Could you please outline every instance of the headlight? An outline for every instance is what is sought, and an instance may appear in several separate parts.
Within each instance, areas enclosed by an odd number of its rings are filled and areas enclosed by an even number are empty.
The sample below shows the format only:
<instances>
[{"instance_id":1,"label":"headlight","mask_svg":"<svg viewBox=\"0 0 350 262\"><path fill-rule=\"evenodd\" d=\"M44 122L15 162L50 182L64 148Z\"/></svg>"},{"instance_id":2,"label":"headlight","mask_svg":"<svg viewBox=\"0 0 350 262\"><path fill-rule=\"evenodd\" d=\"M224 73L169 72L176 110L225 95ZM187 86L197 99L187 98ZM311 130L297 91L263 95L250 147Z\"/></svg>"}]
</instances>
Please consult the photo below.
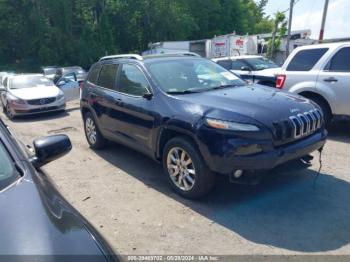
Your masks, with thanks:
<instances>
[{"instance_id":1,"label":"headlight","mask_svg":"<svg viewBox=\"0 0 350 262\"><path fill-rule=\"evenodd\" d=\"M225 130L240 131L258 131L260 130L257 126L249 124L245 124L241 123L226 121L215 119L210 118L206 118L206 124L211 127L213 128Z\"/></svg>"},{"instance_id":2,"label":"headlight","mask_svg":"<svg viewBox=\"0 0 350 262\"><path fill-rule=\"evenodd\" d=\"M64 98L64 94L60 94L57 96L57 100L60 100Z\"/></svg>"},{"instance_id":3,"label":"headlight","mask_svg":"<svg viewBox=\"0 0 350 262\"><path fill-rule=\"evenodd\" d=\"M10 102L18 104L25 104L25 101L9 93L8 93L7 97Z\"/></svg>"}]
</instances>

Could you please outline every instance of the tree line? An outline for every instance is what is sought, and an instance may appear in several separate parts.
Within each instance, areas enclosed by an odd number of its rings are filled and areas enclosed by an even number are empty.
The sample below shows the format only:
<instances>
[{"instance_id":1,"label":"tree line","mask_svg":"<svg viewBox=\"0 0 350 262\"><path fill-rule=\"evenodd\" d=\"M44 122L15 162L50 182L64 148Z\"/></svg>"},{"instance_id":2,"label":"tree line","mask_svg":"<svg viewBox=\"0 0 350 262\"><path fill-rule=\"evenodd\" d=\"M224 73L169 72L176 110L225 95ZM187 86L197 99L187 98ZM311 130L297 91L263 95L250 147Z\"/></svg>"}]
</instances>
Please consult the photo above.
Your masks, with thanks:
<instances>
[{"instance_id":1,"label":"tree line","mask_svg":"<svg viewBox=\"0 0 350 262\"><path fill-rule=\"evenodd\" d=\"M250 34L271 32L273 28L273 20L265 16L264 10L267 0L256 1L252 0L0 0L0 70L32 71L37 70L42 65L80 65L87 68L102 55L133 52L138 53L146 49L150 42L182 40L191 40L211 38L215 35L226 34L234 31L238 34Z\"/></svg>"}]
</instances>

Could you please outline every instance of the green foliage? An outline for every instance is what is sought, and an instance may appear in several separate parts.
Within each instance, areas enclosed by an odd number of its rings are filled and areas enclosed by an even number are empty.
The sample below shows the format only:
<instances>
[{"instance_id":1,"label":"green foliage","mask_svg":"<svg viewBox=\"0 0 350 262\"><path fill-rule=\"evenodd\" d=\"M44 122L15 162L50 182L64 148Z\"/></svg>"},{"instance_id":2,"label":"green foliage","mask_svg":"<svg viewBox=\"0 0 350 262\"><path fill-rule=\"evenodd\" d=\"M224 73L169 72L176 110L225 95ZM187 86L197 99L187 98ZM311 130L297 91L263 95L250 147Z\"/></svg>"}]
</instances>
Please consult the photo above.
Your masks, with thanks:
<instances>
[{"instance_id":1,"label":"green foliage","mask_svg":"<svg viewBox=\"0 0 350 262\"><path fill-rule=\"evenodd\" d=\"M274 22L269 17L265 17L264 10L267 0L261 0L256 3L254 0L0 0L0 31L2 35L0 39L0 70L7 70L30 71L36 70L42 65L80 65L87 68L102 55L130 52L140 52L146 49L149 42L211 38L215 35L225 34L235 32L241 34L267 33L272 31Z\"/></svg>"},{"instance_id":2,"label":"green foliage","mask_svg":"<svg viewBox=\"0 0 350 262\"><path fill-rule=\"evenodd\" d=\"M274 41L274 43L273 44L273 39L270 39L268 42L268 57L272 57L274 55L271 53L275 53L280 47L282 40L282 38L286 35L287 31L287 23L286 19L285 14L281 12L277 12L275 15L274 21L273 22L274 26L274 30L272 33L272 34L277 36Z\"/></svg>"}]
</instances>

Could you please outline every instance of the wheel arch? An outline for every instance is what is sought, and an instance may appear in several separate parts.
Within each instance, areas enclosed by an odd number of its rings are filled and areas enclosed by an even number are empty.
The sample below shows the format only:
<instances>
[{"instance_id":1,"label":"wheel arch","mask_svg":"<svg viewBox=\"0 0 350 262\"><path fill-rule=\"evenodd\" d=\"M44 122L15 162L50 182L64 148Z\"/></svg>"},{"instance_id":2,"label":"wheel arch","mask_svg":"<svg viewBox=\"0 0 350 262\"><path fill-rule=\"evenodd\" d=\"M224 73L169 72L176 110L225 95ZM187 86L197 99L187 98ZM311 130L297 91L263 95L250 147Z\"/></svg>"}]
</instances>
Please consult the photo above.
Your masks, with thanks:
<instances>
[{"instance_id":1,"label":"wheel arch","mask_svg":"<svg viewBox=\"0 0 350 262\"><path fill-rule=\"evenodd\" d=\"M332 109L329 103L325 97L317 93L310 91L304 91L298 94L312 100L312 98L317 98L322 100L328 108L330 111L332 115Z\"/></svg>"},{"instance_id":2,"label":"wheel arch","mask_svg":"<svg viewBox=\"0 0 350 262\"><path fill-rule=\"evenodd\" d=\"M159 161L162 158L164 147L168 141L175 137L183 137L189 140L190 141L198 148L198 144L196 141L194 134L187 130L185 130L181 128L170 126L166 127L164 127L160 130L157 143L156 157Z\"/></svg>"}]
</instances>

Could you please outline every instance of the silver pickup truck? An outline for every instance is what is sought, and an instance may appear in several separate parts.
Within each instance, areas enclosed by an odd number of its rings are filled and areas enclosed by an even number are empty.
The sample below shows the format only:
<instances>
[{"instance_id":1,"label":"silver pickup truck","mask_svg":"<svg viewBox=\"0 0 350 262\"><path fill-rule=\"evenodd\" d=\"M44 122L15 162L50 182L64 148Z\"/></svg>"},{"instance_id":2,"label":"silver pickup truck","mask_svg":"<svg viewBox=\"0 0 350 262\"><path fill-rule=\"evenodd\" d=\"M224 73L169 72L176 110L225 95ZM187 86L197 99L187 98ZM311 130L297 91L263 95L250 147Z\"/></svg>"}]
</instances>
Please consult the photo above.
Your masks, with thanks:
<instances>
[{"instance_id":1,"label":"silver pickup truck","mask_svg":"<svg viewBox=\"0 0 350 262\"><path fill-rule=\"evenodd\" d=\"M350 42L340 42L338 43L322 44L300 47L294 50L285 62L277 76L276 81L276 88L282 89L294 93L299 94L310 99L319 105L323 111L327 123L331 122L332 119L336 120L343 119L350 119Z\"/></svg>"}]
</instances>

